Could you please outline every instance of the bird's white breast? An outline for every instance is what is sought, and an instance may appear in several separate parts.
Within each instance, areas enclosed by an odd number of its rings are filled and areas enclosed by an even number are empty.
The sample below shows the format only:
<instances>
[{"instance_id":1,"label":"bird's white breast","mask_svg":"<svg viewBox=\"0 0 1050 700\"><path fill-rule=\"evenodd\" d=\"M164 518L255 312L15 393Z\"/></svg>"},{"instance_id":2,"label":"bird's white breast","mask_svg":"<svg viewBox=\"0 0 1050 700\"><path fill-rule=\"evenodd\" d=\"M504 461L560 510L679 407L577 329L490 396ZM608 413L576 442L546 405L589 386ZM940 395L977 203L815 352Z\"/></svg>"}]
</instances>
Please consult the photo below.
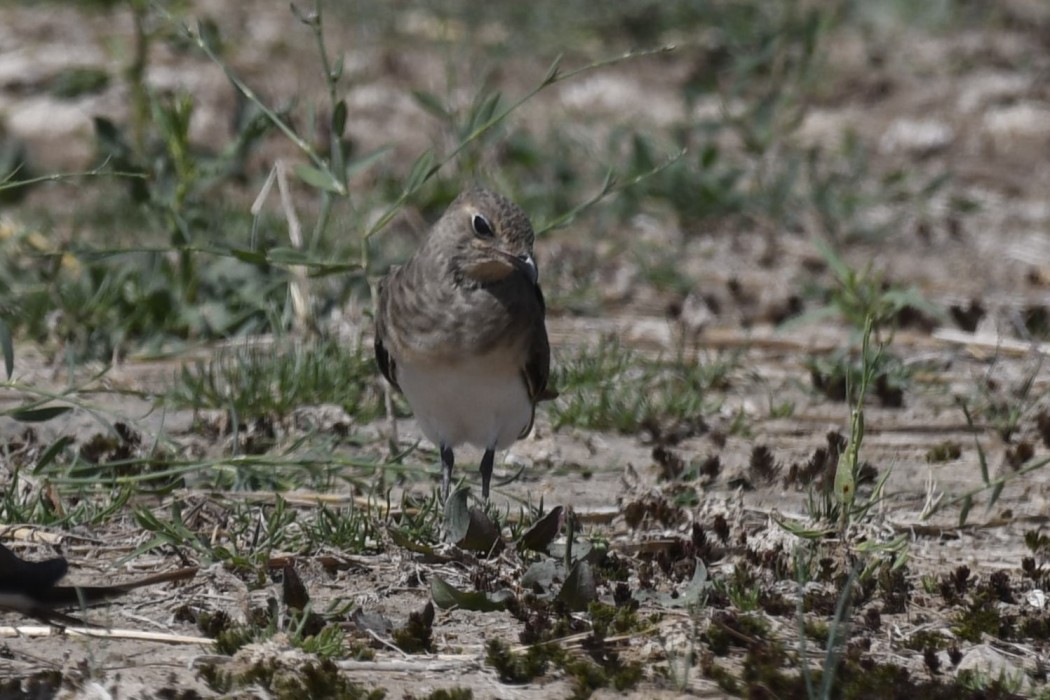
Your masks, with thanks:
<instances>
[{"instance_id":1,"label":"bird's white breast","mask_svg":"<svg viewBox=\"0 0 1050 700\"><path fill-rule=\"evenodd\" d=\"M465 442L482 449L504 449L514 442L530 422L532 415L532 405L520 370L515 363L509 363L497 350L488 356L474 357L460 363L429 365L398 364L398 382L413 410L416 420L424 434L434 443L454 447Z\"/></svg>"}]
</instances>

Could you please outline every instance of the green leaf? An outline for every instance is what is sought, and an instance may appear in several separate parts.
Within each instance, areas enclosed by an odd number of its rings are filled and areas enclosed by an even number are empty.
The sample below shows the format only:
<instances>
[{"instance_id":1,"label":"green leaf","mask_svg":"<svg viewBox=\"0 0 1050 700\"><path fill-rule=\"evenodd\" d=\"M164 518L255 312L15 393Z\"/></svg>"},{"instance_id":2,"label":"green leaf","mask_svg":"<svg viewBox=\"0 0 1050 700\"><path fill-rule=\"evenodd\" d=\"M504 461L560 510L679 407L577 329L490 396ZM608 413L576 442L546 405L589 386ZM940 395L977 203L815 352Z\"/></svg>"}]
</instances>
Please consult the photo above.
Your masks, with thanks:
<instances>
[{"instance_id":1,"label":"green leaf","mask_svg":"<svg viewBox=\"0 0 1050 700\"><path fill-rule=\"evenodd\" d=\"M1002 492L1006 482L1002 480L998 480L995 484L992 489L986 508L986 512L990 511L998 500Z\"/></svg>"},{"instance_id":2,"label":"green leaf","mask_svg":"<svg viewBox=\"0 0 1050 700\"><path fill-rule=\"evenodd\" d=\"M559 572L559 567L557 562L552 559L545 559L530 565L520 580L520 585L524 588L539 592L550 593L553 587L554 581Z\"/></svg>"},{"instance_id":3,"label":"green leaf","mask_svg":"<svg viewBox=\"0 0 1050 700\"><path fill-rule=\"evenodd\" d=\"M434 157L432 151L427 150L416 160L406 181L404 191L407 193L413 192L419 188L436 170L438 166L434 162Z\"/></svg>"},{"instance_id":4,"label":"green leaf","mask_svg":"<svg viewBox=\"0 0 1050 700\"><path fill-rule=\"evenodd\" d=\"M842 459L837 467L834 482L834 487L836 495L840 503L847 507L852 504L855 496L855 482L850 459Z\"/></svg>"},{"instance_id":5,"label":"green leaf","mask_svg":"<svg viewBox=\"0 0 1050 700\"><path fill-rule=\"evenodd\" d=\"M431 93L420 90L414 90L410 93L420 107L432 115L444 120L449 120L451 116L449 112L441 100Z\"/></svg>"},{"instance_id":6,"label":"green leaf","mask_svg":"<svg viewBox=\"0 0 1050 700\"><path fill-rule=\"evenodd\" d=\"M963 412L968 426L974 438L975 447L977 451L980 471L983 483L986 485L990 485L990 480L988 464L985 453L981 444L977 437L978 431L974 423L973 417L965 400L959 399L958 403Z\"/></svg>"},{"instance_id":7,"label":"green leaf","mask_svg":"<svg viewBox=\"0 0 1050 700\"><path fill-rule=\"evenodd\" d=\"M465 536L456 544L464 549L474 552L482 552L496 554L503 551L503 541L500 537L500 528L481 508L470 508L470 526L467 530Z\"/></svg>"},{"instance_id":8,"label":"green leaf","mask_svg":"<svg viewBox=\"0 0 1050 700\"><path fill-rule=\"evenodd\" d=\"M578 612L587 610L589 604L597 599L597 592L595 580L590 565L585 561L579 560L573 566L561 590L558 595L558 599L564 603L572 611Z\"/></svg>"},{"instance_id":9,"label":"green leaf","mask_svg":"<svg viewBox=\"0 0 1050 700\"><path fill-rule=\"evenodd\" d=\"M2 351L5 369L8 380L12 378L14 363L14 351L12 334L10 328L4 320L0 318L0 351Z\"/></svg>"},{"instance_id":10,"label":"green leaf","mask_svg":"<svg viewBox=\"0 0 1050 700\"><path fill-rule=\"evenodd\" d=\"M33 470L33 474L38 474L55 459L56 456L69 445L74 442L74 437L67 435L61 437L50 445L38 459Z\"/></svg>"},{"instance_id":11,"label":"green leaf","mask_svg":"<svg viewBox=\"0 0 1050 700\"><path fill-rule=\"evenodd\" d=\"M388 527L388 533L395 544L409 551L421 554L429 555L433 555L434 551L433 547L420 543L416 542L399 529L392 527Z\"/></svg>"},{"instance_id":12,"label":"green leaf","mask_svg":"<svg viewBox=\"0 0 1050 700\"><path fill-rule=\"evenodd\" d=\"M436 575L433 575L431 581L431 592L434 603L442 609L458 608L482 612L500 611L505 609L507 602L513 598L513 594L506 590L489 593L462 591L455 588Z\"/></svg>"},{"instance_id":13,"label":"green leaf","mask_svg":"<svg viewBox=\"0 0 1050 700\"><path fill-rule=\"evenodd\" d=\"M469 526L467 532L463 538L456 542L457 546L470 551L496 554L503 550L505 544L501 541L499 528L491 518L479 508L471 508L469 512Z\"/></svg>"},{"instance_id":14,"label":"green leaf","mask_svg":"<svg viewBox=\"0 0 1050 700\"><path fill-rule=\"evenodd\" d=\"M21 410L16 410L9 414L13 419L22 422L44 422L66 413L72 410L72 406L49 406L40 408Z\"/></svg>"},{"instance_id":15,"label":"green leaf","mask_svg":"<svg viewBox=\"0 0 1050 700\"><path fill-rule=\"evenodd\" d=\"M559 73L562 56L560 53L554 60L548 70L541 84L541 85L546 86L556 82L560 77Z\"/></svg>"},{"instance_id":16,"label":"green leaf","mask_svg":"<svg viewBox=\"0 0 1050 700\"><path fill-rule=\"evenodd\" d=\"M965 526L968 516L973 504L972 496L968 494L964 497L960 510L959 521L959 527Z\"/></svg>"},{"instance_id":17,"label":"green leaf","mask_svg":"<svg viewBox=\"0 0 1050 700\"><path fill-rule=\"evenodd\" d=\"M244 262L259 265L265 265L269 262L265 253L260 251L240 248L231 248L228 253L235 258Z\"/></svg>"},{"instance_id":18,"label":"green leaf","mask_svg":"<svg viewBox=\"0 0 1050 700\"><path fill-rule=\"evenodd\" d=\"M467 506L468 488L459 488L449 495L444 505L444 522L447 541L458 542L464 538L469 528L470 520L470 514Z\"/></svg>"},{"instance_id":19,"label":"green leaf","mask_svg":"<svg viewBox=\"0 0 1050 700\"><path fill-rule=\"evenodd\" d=\"M849 279L852 271L846 263L842 259L832 248L828 243L818 239L813 242L818 252L838 279L843 282Z\"/></svg>"},{"instance_id":20,"label":"green leaf","mask_svg":"<svg viewBox=\"0 0 1050 700\"><path fill-rule=\"evenodd\" d=\"M393 146L384 146L369 154L354 160L347 164L345 175L348 179L365 170L374 164L388 153L393 150Z\"/></svg>"},{"instance_id":21,"label":"green leaf","mask_svg":"<svg viewBox=\"0 0 1050 700\"><path fill-rule=\"evenodd\" d=\"M305 183L316 189L331 192L337 194L344 194L344 189L336 179L331 174L304 163L299 163L294 166L294 173Z\"/></svg>"},{"instance_id":22,"label":"green leaf","mask_svg":"<svg viewBox=\"0 0 1050 700\"><path fill-rule=\"evenodd\" d=\"M340 99L334 107L331 121L332 135L336 138L341 138L344 133L347 116L347 109L345 100Z\"/></svg>"},{"instance_id":23,"label":"green leaf","mask_svg":"<svg viewBox=\"0 0 1050 700\"><path fill-rule=\"evenodd\" d=\"M864 554L886 554L891 553L895 554L906 549L909 541L909 534L902 534L889 541L869 540L863 542L857 543L856 552Z\"/></svg>"},{"instance_id":24,"label":"green leaf","mask_svg":"<svg viewBox=\"0 0 1050 700\"><path fill-rule=\"evenodd\" d=\"M469 127L470 135L491 122L494 114L501 98L501 93L497 91L487 95L477 107L471 116Z\"/></svg>"},{"instance_id":25,"label":"green leaf","mask_svg":"<svg viewBox=\"0 0 1050 700\"><path fill-rule=\"evenodd\" d=\"M706 593L709 586L706 565L698 558L695 563L694 575L690 582L682 592L677 600L681 601L681 605L687 607L702 605L706 597Z\"/></svg>"},{"instance_id":26,"label":"green leaf","mask_svg":"<svg viewBox=\"0 0 1050 700\"><path fill-rule=\"evenodd\" d=\"M604 551L599 549L591 542L587 540L583 540L578 542L574 541L570 552L573 562L585 560L593 564L604 555ZM551 556L563 561L565 555L567 543L559 543L550 545L547 553Z\"/></svg>"},{"instance_id":27,"label":"green leaf","mask_svg":"<svg viewBox=\"0 0 1050 700\"><path fill-rule=\"evenodd\" d=\"M301 250L293 247L282 246L272 248L268 251L267 256L268 260L272 263L283 265L309 265L312 261L308 254Z\"/></svg>"},{"instance_id":28,"label":"green leaf","mask_svg":"<svg viewBox=\"0 0 1050 700\"><path fill-rule=\"evenodd\" d=\"M523 550L541 552L546 551L548 547L558 535L564 523L564 510L563 506L557 506L536 522L522 535L518 543L518 547Z\"/></svg>"},{"instance_id":29,"label":"green leaf","mask_svg":"<svg viewBox=\"0 0 1050 700\"><path fill-rule=\"evenodd\" d=\"M774 514L770 517L780 526L792 534L803 539L816 540L823 539L838 532L833 528L815 529L811 529L796 521L784 518L778 514Z\"/></svg>"},{"instance_id":30,"label":"green leaf","mask_svg":"<svg viewBox=\"0 0 1050 700\"><path fill-rule=\"evenodd\" d=\"M496 552L502 550L503 546L498 526L481 510L467 507L468 488L460 488L450 495L445 505L445 522L446 540L464 549L477 552Z\"/></svg>"}]
</instances>

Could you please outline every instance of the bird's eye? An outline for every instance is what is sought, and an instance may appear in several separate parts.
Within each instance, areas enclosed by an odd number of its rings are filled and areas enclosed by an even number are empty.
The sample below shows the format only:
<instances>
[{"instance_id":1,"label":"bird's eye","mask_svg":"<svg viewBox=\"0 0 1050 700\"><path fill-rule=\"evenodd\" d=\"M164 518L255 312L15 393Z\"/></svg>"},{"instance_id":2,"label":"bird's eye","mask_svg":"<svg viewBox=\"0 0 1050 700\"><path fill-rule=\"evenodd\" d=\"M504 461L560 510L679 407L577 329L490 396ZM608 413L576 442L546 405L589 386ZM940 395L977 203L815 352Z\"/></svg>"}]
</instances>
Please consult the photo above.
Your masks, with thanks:
<instances>
[{"instance_id":1,"label":"bird's eye","mask_svg":"<svg viewBox=\"0 0 1050 700\"><path fill-rule=\"evenodd\" d=\"M494 236L494 232L488 220L482 214L475 214L472 218L472 224L474 232L480 237L486 238L490 238Z\"/></svg>"}]
</instances>

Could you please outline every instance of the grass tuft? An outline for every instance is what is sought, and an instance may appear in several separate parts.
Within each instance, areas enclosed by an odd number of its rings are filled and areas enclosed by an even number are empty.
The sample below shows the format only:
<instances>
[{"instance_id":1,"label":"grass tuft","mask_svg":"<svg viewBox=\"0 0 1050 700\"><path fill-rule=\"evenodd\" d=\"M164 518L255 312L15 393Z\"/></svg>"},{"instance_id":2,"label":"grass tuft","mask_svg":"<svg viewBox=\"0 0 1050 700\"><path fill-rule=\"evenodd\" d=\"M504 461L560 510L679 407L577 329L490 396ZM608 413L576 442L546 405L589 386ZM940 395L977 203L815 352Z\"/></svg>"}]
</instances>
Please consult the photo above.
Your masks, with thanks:
<instances>
[{"instance_id":1,"label":"grass tuft","mask_svg":"<svg viewBox=\"0 0 1050 700\"><path fill-rule=\"evenodd\" d=\"M371 421L384 413L383 395L371 353L355 343L327 337L313 342L278 341L270 346L246 345L222 351L214 357L183 367L168 398L173 405L181 408L226 410L239 421L249 421L257 418L280 419L303 407L334 404L343 408L347 415L361 422Z\"/></svg>"},{"instance_id":2,"label":"grass tuft","mask_svg":"<svg viewBox=\"0 0 1050 700\"><path fill-rule=\"evenodd\" d=\"M706 417L716 412L721 403L719 392L727 387L739 359L733 355L718 356L708 363L681 361L667 362L651 360L621 346L612 339L605 339L595 347L582 349L567 357L560 357L554 368L552 381L562 394L550 409L554 427L572 426L593 430L614 430L624 433L633 433L643 429L675 432L684 437L701 434L707 431Z\"/></svg>"}]
</instances>

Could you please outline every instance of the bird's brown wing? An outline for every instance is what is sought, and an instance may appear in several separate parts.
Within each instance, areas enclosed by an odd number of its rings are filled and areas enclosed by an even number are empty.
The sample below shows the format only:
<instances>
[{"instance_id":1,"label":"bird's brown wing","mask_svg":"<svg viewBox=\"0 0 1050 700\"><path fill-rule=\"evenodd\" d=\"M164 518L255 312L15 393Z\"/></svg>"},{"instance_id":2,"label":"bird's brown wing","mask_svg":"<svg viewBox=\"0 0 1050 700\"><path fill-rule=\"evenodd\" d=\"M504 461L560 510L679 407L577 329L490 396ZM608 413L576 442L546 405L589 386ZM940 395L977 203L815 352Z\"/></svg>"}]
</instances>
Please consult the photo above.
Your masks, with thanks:
<instances>
[{"instance_id":1,"label":"bird's brown wing","mask_svg":"<svg viewBox=\"0 0 1050 700\"><path fill-rule=\"evenodd\" d=\"M529 396L533 403L556 398L559 394L556 390L548 386L550 356L549 343L545 327L541 323L535 328L526 363L522 370L522 374L527 388Z\"/></svg>"},{"instance_id":2,"label":"bird's brown wing","mask_svg":"<svg viewBox=\"0 0 1050 700\"><path fill-rule=\"evenodd\" d=\"M541 289L536 284L535 291L541 311L534 326L529 349L525 364L522 370L522 377L533 405L533 419L535 414L535 406L539 401L552 400L559 395L555 388L548 386L550 370L550 348L545 323L545 304ZM521 433L519 437L523 438L532 430L533 420L529 423Z\"/></svg>"},{"instance_id":3,"label":"bird's brown wing","mask_svg":"<svg viewBox=\"0 0 1050 700\"><path fill-rule=\"evenodd\" d=\"M378 284L378 300L375 315L375 328L374 351L377 364L381 372L394 388L400 391L396 376L396 364L394 359L387 350L384 344L384 339L386 335L385 326L385 316L387 304L387 283L394 271L392 270L388 276L380 280Z\"/></svg>"}]
</instances>

